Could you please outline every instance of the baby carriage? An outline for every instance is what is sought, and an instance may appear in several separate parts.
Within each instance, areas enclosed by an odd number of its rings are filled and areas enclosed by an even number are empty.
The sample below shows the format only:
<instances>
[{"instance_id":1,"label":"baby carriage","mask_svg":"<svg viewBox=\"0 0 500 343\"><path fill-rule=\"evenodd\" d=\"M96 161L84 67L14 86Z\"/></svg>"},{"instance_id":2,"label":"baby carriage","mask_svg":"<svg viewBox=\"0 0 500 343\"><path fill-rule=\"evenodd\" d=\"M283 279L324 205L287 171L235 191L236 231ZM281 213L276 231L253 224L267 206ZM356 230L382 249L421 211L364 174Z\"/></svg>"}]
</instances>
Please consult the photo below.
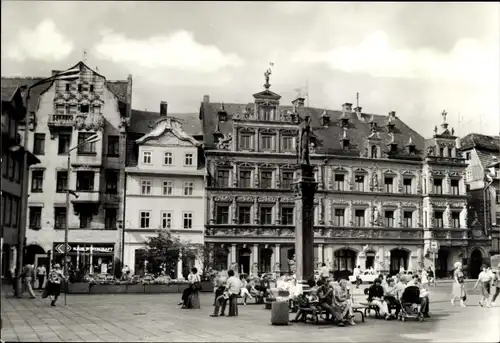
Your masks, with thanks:
<instances>
[{"instance_id":1,"label":"baby carriage","mask_svg":"<svg viewBox=\"0 0 500 343\"><path fill-rule=\"evenodd\" d=\"M401 310L398 317L399 320L404 321L408 318L415 318L421 322L424 320L424 316L421 310L420 289L416 286L408 286L404 291L400 300Z\"/></svg>"}]
</instances>

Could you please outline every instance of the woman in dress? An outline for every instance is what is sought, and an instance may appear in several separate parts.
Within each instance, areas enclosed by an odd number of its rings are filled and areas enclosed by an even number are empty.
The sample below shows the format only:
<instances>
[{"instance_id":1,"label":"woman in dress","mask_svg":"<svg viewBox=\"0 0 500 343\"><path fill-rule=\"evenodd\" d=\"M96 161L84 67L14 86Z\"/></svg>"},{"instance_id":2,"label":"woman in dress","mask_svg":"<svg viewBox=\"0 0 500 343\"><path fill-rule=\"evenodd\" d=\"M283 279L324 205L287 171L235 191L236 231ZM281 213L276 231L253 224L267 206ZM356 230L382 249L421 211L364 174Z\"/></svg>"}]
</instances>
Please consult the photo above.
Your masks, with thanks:
<instances>
[{"instance_id":1,"label":"woman in dress","mask_svg":"<svg viewBox=\"0 0 500 343\"><path fill-rule=\"evenodd\" d=\"M182 295L182 299L180 303L183 309L188 308L193 308L200 309L199 300L199 296L198 291L200 290L201 284L200 286L201 279L198 273L197 268L193 267L190 272L188 276L188 280L189 286L184 290Z\"/></svg>"},{"instance_id":2,"label":"woman in dress","mask_svg":"<svg viewBox=\"0 0 500 343\"><path fill-rule=\"evenodd\" d=\"M462 271L462 265L459 261L454 264L455 271L454 269L453 277L452 296L451 303L453 307L455 299L460 299L460 304L462 307L466 307L465 303L464 302L466 298L466 294L464 286L464 275Z\"/></svg>"},{"instance_id":3,"label":"woman in dress","mask_svg":"<svg viewBox=\"0 0 500 343\"><path fill-rule=\"evenodd\" d=\"M479 303L479 304L482 308L483 306L490 307L489 299L490 295L490 287L492 279L492 274L488 267L484 264L481 267L482 271L481 271L475 284L474 288L475 290L480 283L481 287L481 291L482 297Z\"/></svg>"},{"instance_id":4,"label":"woman in dress","mask_svg":"<svg viewBox=\"0 0 500 343\"><path fill-rule=\"evenodd\" d=\"M250 293L248 287L248 282L245 274L240 274L241 287L240 290L240 296L242 297L244 306L245 305L247 305L247 298L253 299L253 297Z\"/></svg>"},{"instance_id":5,"label":"woman in dress","mask_svg":"<svg viewBox=\"0 0 500 343\"><path fill-rule=\"evenodd\" d=\"M335 287L333 291L333 305L334 309L338 312L338 317L347 322L351 325L356 325L354 321L354 315L352 309L352 303L349 289L347 280L343 279L339 283L339 287Z\"/></svg>"},{"instance_id":6,"label":"woman in dress","mask_svg":"<svg viewBox=\"0 0 500 343\"><path fill-rule=\"evenodd\" d=\"M60 294L61 288L64 278L63 272L61 268L60 264L55 264L48 276L46 288L47 288L47 294L51 300L51 306L55 306L57 300Z\"/></svg>"},{"instance_id":7,"label":"woman in dress","mask_svg":"<svg viewBox=\"0 0 500 343\"><path fill-rule=\"evenodd\" d=\"M429 283L427 271L424 269L422 269L421 274L421 283L424 288L428 286L428 281Z\"/></svg>"}]
</instances>

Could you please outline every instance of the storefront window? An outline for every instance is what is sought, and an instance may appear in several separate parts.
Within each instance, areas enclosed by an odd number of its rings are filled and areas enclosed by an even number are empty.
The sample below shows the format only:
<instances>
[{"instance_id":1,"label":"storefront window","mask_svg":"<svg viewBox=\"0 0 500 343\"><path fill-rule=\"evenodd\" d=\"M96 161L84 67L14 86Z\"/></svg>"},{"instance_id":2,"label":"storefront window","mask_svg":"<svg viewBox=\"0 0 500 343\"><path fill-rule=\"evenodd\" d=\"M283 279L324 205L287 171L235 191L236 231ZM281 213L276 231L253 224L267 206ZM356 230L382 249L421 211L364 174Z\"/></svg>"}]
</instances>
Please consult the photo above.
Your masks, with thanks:
<instances>
[{"instance_id":1,"label":"storefront window","mask_svg":"<svg viewBox=\"0 0 500 343\"><path fill-rule=\"evenodd\" d=\"M101 243L97 244L75 243L69 243L68 260L69 270L77 274L83 275L88 274L94 275L97 274L113 274L114 260L114 244L105 244ZM54 262L64 264L64 243L54 243Z\"/></svg>"}]
</instances>

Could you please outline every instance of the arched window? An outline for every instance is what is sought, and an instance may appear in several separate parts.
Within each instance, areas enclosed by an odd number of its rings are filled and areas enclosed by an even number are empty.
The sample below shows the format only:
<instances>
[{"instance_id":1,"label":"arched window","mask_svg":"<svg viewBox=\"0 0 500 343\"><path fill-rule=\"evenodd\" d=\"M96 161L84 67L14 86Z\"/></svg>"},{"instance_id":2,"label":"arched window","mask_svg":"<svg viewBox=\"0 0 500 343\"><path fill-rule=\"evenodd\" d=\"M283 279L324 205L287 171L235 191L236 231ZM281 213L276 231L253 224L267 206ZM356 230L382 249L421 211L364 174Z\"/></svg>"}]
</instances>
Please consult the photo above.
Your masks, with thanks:
<instances>
[{"instance_id":1,"label":"arched window","mask_svg":"<svg viewBox=\"0 0 500 343\"><path fill-rule=\"evenodd\" d=\"M373 145L372 144L371 151L371 158L377 158L378 156L377 152L378 152L377 146Z\"/></svg>"}]
</instances>

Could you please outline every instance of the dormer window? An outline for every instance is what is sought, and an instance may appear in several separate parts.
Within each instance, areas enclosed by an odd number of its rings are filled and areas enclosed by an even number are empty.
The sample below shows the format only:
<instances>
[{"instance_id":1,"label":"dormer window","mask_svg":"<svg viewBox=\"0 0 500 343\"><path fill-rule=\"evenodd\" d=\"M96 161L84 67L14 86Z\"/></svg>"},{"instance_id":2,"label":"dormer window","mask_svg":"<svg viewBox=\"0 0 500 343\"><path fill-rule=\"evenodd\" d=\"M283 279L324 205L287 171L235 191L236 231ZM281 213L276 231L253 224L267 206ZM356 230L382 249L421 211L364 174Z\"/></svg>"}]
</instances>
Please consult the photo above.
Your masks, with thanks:
<instances>
[{"instance_id":1,"label":"dormer window","mask_svg":"<svg viewBox=\"0 0 500 343\"><path fill-rule=\"evenodd\" d=\"M343 134L341 141L343 150L344 149L348 149L350 146L350 140L348 136L347 135L347 131L345 128Z\"/></svg>"},{"instance_id":2,"label":"dormer window","mask_svg":"<svg viewBox=\"0 0 500 343\"><path fill-rule=\"evenodd\" d=\"M394 133L395 124L394 124L391 122L390 121L387 125L388 132L390 133Z\"/></svg>"},{"instance_id":3,"label":"dormer window","mask_svg":"<svg viewBox=\"0 0 500 343\"><path fill-rule=\"evenodd\" d=\"M389 144L390 149L391 150L389 151L393 153L397 151L397 143L393 142Z\"/></svg>"},{"instance_id":4,"label":"dormer window","mask_svg":"<svg viewBox=\"0 0 500 343\"><path fill-rule=\"evenodd\" d=\"M340 123L342 128L347 128L349 124L349 119L345 117L344 117L340 119Z\"/></svg>"},{"instance_id":5,"label":"dormer window","mask_svg":"<svg viewBox=\"0 0 500 343\"><path fill-rule=\"evenodd\" d=\"M377 158L378 156L378 151L377 146L373 145L372 144L371 151L371 158Z\"/></svg>"},{"instance_id":6,"label":"dormer window","mask_svg":"<svg viewBox=\"0 0 500 343\"><path fill-rule=\"evenodd\" d=\"M272 119L272 110L269 108L263 108L261 114L262 112L261 117L263 121L271 121Z\"/></svg>"},{"instance_id":7,"label":"dormer window","mask_svg":"<svg viewBox=\"0 0 500 343\"><path fill-rule=\"evenodd\" d=\"M405 147L406 147L408 153L411 154L415 152L415 144L413 142L412 137L410 137L408 142Z\"/></svg>"},{"instance_id":8,"label":"dormer window","mask_svg":"<svg viewBox=\"0 0 500 343\"><path fill-rule=\"evenodd\" d=\"M321 117L321 122L322 126L328 126L330 123L330 118L327 113L325 109Z\"/></svg>"},{"instance_id":9,"label":"dormer window","mask_svg":"<svg viewBox=\"0 0 500 343\"><path fill-rule=\"evenodd\" d=\"M227 112L225 110L223 102L221 105L221 109L219 111L217 115L218 115L218 121L222 122L226 122L227 120Z\"/></svg>"},{"instance_id":10,"label":"dormer window","mask_svg":"<svg viewBox=\"0 0 500 343\"><path fill-rule=\"evenodd\" d=\"M440 157L444 157L444 153L445 149L441 147L439 151L440 151L439 154Z\"/></svg>"}]
</instances>

